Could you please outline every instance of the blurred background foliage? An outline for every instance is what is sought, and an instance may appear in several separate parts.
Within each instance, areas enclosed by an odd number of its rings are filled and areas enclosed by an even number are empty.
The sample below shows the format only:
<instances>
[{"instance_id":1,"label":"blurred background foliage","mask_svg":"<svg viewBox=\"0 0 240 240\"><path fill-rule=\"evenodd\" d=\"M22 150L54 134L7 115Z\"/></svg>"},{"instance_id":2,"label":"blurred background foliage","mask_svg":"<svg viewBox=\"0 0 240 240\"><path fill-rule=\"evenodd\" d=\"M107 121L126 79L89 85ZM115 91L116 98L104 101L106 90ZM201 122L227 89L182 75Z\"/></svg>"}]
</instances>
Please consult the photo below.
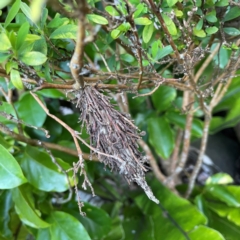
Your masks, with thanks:
<instances>
[{"instance_id":1,"label":"blurred background foliage","mask_svg":"<svg viewBox=\"0 0 240 240\"><path fill-rule=\"evenodd\" d=\"M0 4L1 19L0 30L0 88L1 110L0 121L1 125L0 144L0 240L11 239L63 240L67 239L126 240L136 239L163 240L187 239L238 240L240 235L240 190L239 186L240 126L240 69L220 81L223 85L229 85L219 103L213 108L209 131L210 135L206 153L212 162L203 165L192 193L188 200L183 197L189 182L188 174L196 162L196 158L189 156L184 174L180 176L174 190L164 182L159 182L151 168L147 176L147 181L153 192L160 201L159 206L148 199L143 192L133 183L129 186L122 176L112 172L94 159L85 161L86 172L97 197L92 196L90 189L82 190L83 176L78 176L77 190L84 205L83 210L87 216L80 216L76 195L66 201L69 191L69 185L74 188L73 172L66 172L71 182L53 161L46 149L27 142L12 133L17 133L30 139L35 139L47 143L53 143L69 149L76 149L72 139L68 131L45 113L28 91L42 84L42 79L49 84L59 79L63 82L72 79L68 64L71 58L77 34L77 21L73 18L66 16L65 12L71 13L72 5L67 1L44 1L2 0ZM100 56L104 55L110 71L128 74L132 68L134 73L138 74L139 59L129 51L128 32L132 25L127 21L119 22L109 30L105 28L112 18L120 19L128 14L127 1L134 10L133 16L142 46L147 55L143 57L142 65L149 68L152 63L157 72L161 72L164 78L183 78L182 74L177 74L174 64L168 65L174 57L174 49L164 39L164 34L145 1L133 0L104 1L88 0L89 8L93 9L87 16L87 20L91 25L87 35L95 34L94 39L85 46L85 57L94 64L99 72L107 72L106 66ZM229 71L228 64L232 56L239 57L238 39L240 32L239 25L240 10L238 1L220 0L165 0L155 1L179 52L187 48L188 42L182 41L182 31L176 23L187 20L192 8L197 8L189 26L193 23L191 39L196 46L207 47L209 41L213 41L208 52L196 63L194 72L198 70L212 51L221 43L219 50L202 73L201 86L210 82L214 75ZM134 98L136 91L128 91L126 102L129 111L137 126L147 134L142 138L150 149L159 169L165 177L169 175L168 168L171 163L171 157L176 146L176 140L178 132L185 129L187 112L183 108L184 93L176 87L162 84L152 95ZM73 129L80 132L79 114L74 105L70 103L62 89L41 89L37 94L51 112ZM191 138L192 146L199 150L199 140L203 136L204 112L201 108L198 101L194 101L194 112L191 130ZM53 147L51 152L63 170L69 170L78 157ZM113 103L118 103L117 98L123 94L116 91L109 92ZM213 91L203 100L208 104L213 97L217 86L213 86ZM117 84L117 78L106 77L105 84ZM143 88L138 93L143 94L150 92L152 88ZM82 152L89 153L89 148L81 143ZM50 135L48 139L40 128L48 129ZM88 140L88 136L84 128L81 137ZM225 33L225 39L221 39L221 30ZM139 82L136 76L131 83Z\"/></svg>"}]
</instances>

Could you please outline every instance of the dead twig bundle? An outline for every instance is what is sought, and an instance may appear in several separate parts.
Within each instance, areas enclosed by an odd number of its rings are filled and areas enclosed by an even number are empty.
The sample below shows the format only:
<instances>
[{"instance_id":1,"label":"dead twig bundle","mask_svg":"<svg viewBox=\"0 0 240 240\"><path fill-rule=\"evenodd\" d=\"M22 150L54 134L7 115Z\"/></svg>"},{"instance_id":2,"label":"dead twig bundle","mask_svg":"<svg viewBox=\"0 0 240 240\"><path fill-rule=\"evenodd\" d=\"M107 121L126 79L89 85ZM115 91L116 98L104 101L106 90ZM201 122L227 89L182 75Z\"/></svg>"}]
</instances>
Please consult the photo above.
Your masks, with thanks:
<instances>
[{"instance_id":1,"label":"dead twig bundle","mask_svg":"<svg viewBox=\"0 0 240 240\"><path fill-rule=\"evenodd\" d=\"M145 172L147 171L143 164L147 162L147 158L143 156L139 149L137 142L137 140L141 138L141 134L138 129L127 116L116 110L110 102L108 97L99 92L96 87L86 86L80 93L77 100L77 107L79 107L81 113L80 120L82 124L82 128L85 125L90 136L91 146L97 151L92 151L92 154L97 154L98 159L113 170L118 172L126 178L128 182L136 182L145 192L148 197L154 202L159 203L158 199L154 196L145 179Z\"/></svg>"}]
</instances>

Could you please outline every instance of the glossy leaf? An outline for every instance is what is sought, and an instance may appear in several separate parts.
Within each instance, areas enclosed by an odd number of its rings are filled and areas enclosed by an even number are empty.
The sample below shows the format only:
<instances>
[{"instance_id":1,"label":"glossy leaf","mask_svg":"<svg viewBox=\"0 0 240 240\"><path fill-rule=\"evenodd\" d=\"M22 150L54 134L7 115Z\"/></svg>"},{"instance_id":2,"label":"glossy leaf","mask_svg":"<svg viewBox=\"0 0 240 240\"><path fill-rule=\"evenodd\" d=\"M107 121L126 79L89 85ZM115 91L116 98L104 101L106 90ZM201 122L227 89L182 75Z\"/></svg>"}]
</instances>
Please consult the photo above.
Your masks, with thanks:
<instances>
[{"instance_id":1,"label":"glossy leaf","mask_svg":"<svg viewBox=\"0 0 240 240\"><path fill-rule=\"evenodd\" d=\"M50 35L50 39L76 39L77 31L77 25L73 25L69 24L70 25L64 25L59 27Z\"/></svg>"},{"instance_id":2,"label":"glossy leaf","mask_svg":"<svg viewBox=\"0 0 240 240\"><path fill-rule=\"evenodd\" d=\"M144 8L144 4L140 3L136 6L136 11L134 12L133 17L136 18L143 12Z\"/></svg>"},{"instance_id":3,"label":"glossy leaf","mask_svg":"<svg viewBox=\"0 0 240 240\"><path fill-rule=\"evenodd\" d=\"M215 27L209 27L205 29L207 30L205 30L208 35L210 35L216 33L218 30L218 28L214 26Z\"/></svg>"},{"instance_id":4,"label":"glossy leaf","mask_svg":"<svg viewBox=\"0 0 240 240\"><path fill-rule=\"evenodd\" d=\"M186 121L186 116L182 115L178 114L180 113L170 112L171 111L167 112L166 116L169 121L170 122L175 124L180 127L180 128L185 129ZM194 118L193 121L191 132L192 135L196 137L201 137L203 133L203 124L201 120Z\"/></svg>"},{"instance_id":5,"label":"glossy leaf","mask_svg":"<svg viewBox=\"0 0 240 240\"><path fill-rule=\"evenodd\" d=\"M162 14L162 16L169 32L171 35L177 35L177 29L174 22L173 23L172 19L165 14Z\"/></svg>"},{"instance_id":6,"label":"glossy leaf","mask_svg":"<svg viewBox=\"0 0 240 240\"><path fill-rule=\"evenodd\" d=\"M26 178L24 176L20 167L18 163L12 155L1 145L0 146L0 189L10 189L18 186L22 184L27 182Z\"/></svg>"},{"instance_id":7,"label":"glossy leaf","mask_svg":"<svg viewBox=\"0 0 240 240\"><path fill-rule=\"evenodd\" d=\"M11 231L9 226L10 220L10 211L13 205L12 200L11 192L9 191L2 191L0 195L0 239L2 235L4 237L7 239L11 239L12 237L12 231Z\"/></svg>"},{"instance_id":8,"label":"glossy leaf","mask_svg":"<svg viewBox=\"0 0 240 240\"><path fill-rule=\"evenodd\" d=\"M16 0L10 9L10 11L9 11L4 24L4 28L6 28L11 22L15 17L19 10L21 1L20 0Z\"/></svg>"},{"instance_id":9,"label":"glossy leaf","mask_svg":"<svg viewBox=\"0 0 240 240\"><path fill-rule=\"evenodd\" d=\"M108 233L107 236L103 237L103 240L115 240L124 239L125 235L126 236L122 225L122 221L117 217L113 218L115 219L112 219L111 225L111 229Z\"/></svg>"},{"instance_id":10,"label":"glossy leaf","mask_svg":"<svg viewBox=\"0 0 240 240\"><path fill-rule=\"evenodd\" d=\"M7 35L5 35L7 34L3 32L1 33L0 34L1 43L0 46L0 51L5 51L11 48L11 43Z\"/></svg>"},{"instance_id":11,"label":"glossy leaf","mask_svg":"<svg viewBox=\"0 0 240 240\"><path fill-rule=\"evenodd\" d=\"M61 172L58 168L52 161L49 155L46 153L39 151L35 148L31 147L27 147L27 148L24 154L20 159L22 168L30 184L36 188L48 192L52 191L61 192L66 191L69 187L67 179L65 174ZM71 166L59 159L56 159L58 163L62 168L66 170L71 168ZM73 185L73 181L70 176L72 186Z\"/></svg>"},{"instance_id":12,"label":"glossy leaf","mask_svg":"<svg viewBox=\"0 0 240 240\"><path fill-rule=\"evenodd\" d=\"M172 88L173 87L164 86L160 86L151 96L154 106L159 112L164 111L169 108L169 107L173 101L176 97L177 93L176 94L176 89Z\"/></svg>"},{"instance_id":13,"label":"glossy leaf","mask_svg":"<svg viewBox=\"0 0 240 240\"><path fill-rule=\"evenodd\" d=\"M207 192L209 193L220 200L224 202L229 206L236 207L240 207L240 199L238 199L228 190L226 186L215 185L211 185L207 187L206 188Z\"/></svg>"},{"instance_id":14,"label":"glossy leaf","mask_svg":"<svg viewBox=\"0 0 240 240\"><path fill-rule=\"evenodd\" d=\"M197 30L195 27L193 30L193 34L198 37L202 38L206 36L206 32L205 34L204 30Z\"/></svg>"},{"instance_id":15,"label":"glossy leaf","mask_svg":"<svg viewBox=\"0 0 240 240\"><path fill-rule=\"evenodd\" d=\"M148 25L152 24L152 21L146 17L138 17L140 18L135 18L134 21L136 25Z\"/></svg>"},{"instance_id":16,"label":"glossy leaf","mask_svg":"<svg viewBox=\"0 0 240 240\"><path fill-rule=\"evenodd\" d=\"M191 239L195 240L208 239L221 240L225 240L225 238L217 231L212 229L205 226L199 226L189 233L190 240Z\"/></svg>"},{"instance_id":17,"label":"glossy leaf","mask_svg":"<svg viewBox=\"0 0 240 240\"><path fill-rule=\"evenodd\" d=\"M74 212L70 211L76 218L80 221L87 231L91 239L101 239L108 234L111 228L111 219L105 211L101 209L91 205L87 203L84 203L83 211L87 214L84 217L79 214L79 210L75 203L77 202L74 202ZM72 208L69 206L65 209L68 210Z\"/></svg>"},{"instance_id":18,"label":"glossy leaf","mask_svg":"<svg viewBox=\"0 0 240 240\"><path fill-rule=\"evenodd\" d=\"M64 212L56 211L57 212L52 212L48 220L51 224L50 229L51 239L66 240L66 239L73 240L78 239L91 240L86 230L80 222L75 218L69 214L68 214Z\"/></svg>"},{"instance_id":19,"label":"glossy leaf","mask_svg":"<svg viewBox=\"0 0 240 240\"><path fill-rule=\"evenodd\" d=\"M172 53L173 51L172 47L170 45L165 47L164 47L160 49L158 49L157 56L156 54L155 60L159 60Z\"/></svg>"},{"instance_id":20,"label":"glossy leaf","mask_svg":"<svg viewBox=\"0 0 240 240\"><path fill-rule=\"evenodd\" d=\"M236 7L232 7L226 14L223 20L223 21L227 22L225 21L229 21L236 18L240 16L240 10L238 6L234 6Z\"/></svg>"},{"instance_id":21,"label":"glossy leaf","mask_svg":"<svg viewBox=\"0 0 240 240\"><path fill-rule=\"evenodd\" d=\"M236 28L230 27L227 27L223 28L223 31L229 35L233 36L237 36L240 35L240 30Z\"/></svg>"},{"instance_id":22,"label":"glossy leaf","mask_svg":"<svg viewBox=\"0 0 240 240\"><path fill-rule=\"evenodd\" d=\"M218 173L216 174L215 174L207 179L206 183L207 185L212 184L227 184L232 183L234 182L231 176L225 173Z\"/></svg>"},{"instance_id":23,"label":"glossy leaf","mask_svg":"<svg viewBox=\"0 0 240 240\"><path fill-rule=\"evenodd\" d=\"M196 30L199 31L202 29L203 23L203 19L200 19L196 26Z\"/></svg>"},{"instance_id":24,"label":"glossy leaf","mask_svg":"<svg viewBox=\"0 0 240 240\"><path fill-rule=\"evenodd\" d=\"M218 18L217 20L216 13L216 11L212 11L208 13L207 12L206 17L207 21L212 23L217 22ZM207 29L206 30L207 32Z\"/></svg>"},{"instance_id":25,"label":"glossy leaf","mask_svg":"<svg viewBox=\"0 0 240 240\"><path fill-rule=\"evenodd\" d=\"M149 42L152 36L154 28L153 23L149 25L147 25L145 26L143 32L143 36L142 34L143 40L146 44L147 43Z\"/></svg>"},{"instance_id":26,"label":"glossy leaf","mask_svg":"<svg viewBox=\"0 0 240 240\"><path fill-rule=\"evenodd\" d=\"M87 17L90 21L94 22L101 25L105 25L108 24L108 20L106 18L99 15L93 14L88 14Z\"/></svg>"},{"instance_id":27,"label":"glossy leaf","mask_svg":"<svg viewBox=\"0 0 240 240\"><path fill-rule=\"evenodd\" d=\"M118 29L114 29L111 33L111 37L114 39L116 39L120 36L122 32L119 30Z\"/></svg>"},{"instance_id":28,"label":"glossy leaf","mask_svg":"<svg viewBox=\"0 0 240 240\"><path fill-rule=\"evenodd\" d=\"M165 159L169 158L171 154L174 147L174 140L172 131L170 126L167 120L163 117L158 117L160 118L155 117L148 120L147 124L148 126L149 140L150 144L154 147L154 149L157 153L160 156Z\"/></svg>"},{"instance_id":29,"label":"glossy leaf","mask_svg":"<svg viewBox=\"0 0 240 240\"><path fill-rule=\"evenodd\" d=\"M0 64L8 60L12 54L2 53L0 51Z\"/></svg>"},{"instance_id":30,"label":"glossy leaf","mask_svg":"<svg viewBox=\"0 0 240 240\"><path fill-rule=\"evenodd\" d=\"M43 124L46 118L46 114L42 108L41 107L29 93L27 93L20 99L16 105L16 107L18 111L19 117L25 122L34 126L41 127Z\"/></svg>"},{"instance_id":31,"label":"glossy leaf","mask_svg":"<svg viewBox=\"0 0 240 240\"><path fill-rule=\"evenodd\" d=\"M22 188L16 188L12 190L12 194L13 200L15 204L15 208L18 215L22 222L23 222L27 225L34 228L44 228L49 227L49 224L41 219L37 212L37 211L31 203L32 203L32 200L30 196L26 192L24 187L20 187Z\"/></svg>"},{"instance_id":32,"label":"glossy leaf","mask_svg":"<svg viewBox=\"0 0 240 240\"><path fill-rule=\"evenodd\" d=\"M154 236L164 236L164 239L186 239L184 233L188 235L190 231L195 229L197 226L201 226L202 224L206 224L207 220L203 214L197 210L197 208L184 198L179 197L174 194L167 188L161 184L156 180L151 180L150 186L158 199L160 200L161 207L147 200L146 195L140 195L135 198L136 203L140 208L145 215L151 216L154 224ZM172 219L174 219L174 225Z\"/></svg>"},{"instance_id":33,"label":"glossy leaf","mask_svg":"<svg viewBox=\"0 0 240 240\"><path fill-rule=\"evenodd\" d=\"M69 23L69 19L67 18L61 18L58 16L57 16L49 22L47 26L49 28L58 28L62 26L63 25L67 25Z\"/></svg>"},{"instance_id":34,"label":"glossy leaf","mask_svg":"<svg viewBox=\"0 0 240 240\"><path fill-rule=\"evenodd\" d=\"M22 61L26 64L31 66L35 66L42 65L45 61L46 63L47 57L45 55L40 52L32 51L33 52L28 52L24 53L21 57L21 61Z\"/></svg>"},{"instance_id":35,"label":"glossy leaf","mask_svg":"<svg viewBox=\"0 0 240 240\"><path fill-rule=\"evenodd\" d=\"M16 48L17 50L21 47L25 40L29 31L30 26L28 22L25 22L21 27L18 32L16 43Z\"/></svg>"},{"instance_id":36,"label":"glossy leaf","mask_svg":"<svg viewBox=\"0 0 240 240\"><path fill-rule=\"evenodd\" d=\"M109 5L110 6L106 6L105 9L111 16L119 16L119 13L118 12L113 6Z\"/></svg>"},{"instance_id":37,"label":"glossy leaf","mask_svg":"<svg viewBox=\"0 0 240 240\"><path fill-rule=\"evenodd\" d=\"M18 70L12 69L10 73L10 79L13 85L18 89L23 89L23 85L22 80L20 76L20 74Z\"/></svg>"},{"instance_id":38,"label":"glossy leaf","mask_svg":"<svg viewBox=\"0 0 240 240\"><path fill-rule=\"evenodd\" d=\"M32 18L31 11L30 7L24 2L21 2L20 7L22 11L25 15L30 21L31 22L32 22Z\"/></svg>"}]
</instances>

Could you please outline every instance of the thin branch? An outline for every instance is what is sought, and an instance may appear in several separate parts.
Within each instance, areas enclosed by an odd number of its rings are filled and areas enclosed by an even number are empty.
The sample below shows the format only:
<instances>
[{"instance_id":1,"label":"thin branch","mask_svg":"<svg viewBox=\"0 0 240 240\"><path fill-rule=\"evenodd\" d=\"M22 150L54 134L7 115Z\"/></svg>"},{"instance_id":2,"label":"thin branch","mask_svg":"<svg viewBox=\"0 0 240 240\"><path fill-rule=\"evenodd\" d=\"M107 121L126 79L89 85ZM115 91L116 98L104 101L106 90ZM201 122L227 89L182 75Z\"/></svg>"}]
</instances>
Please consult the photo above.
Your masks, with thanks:
<instances>
[{"instance_id":1,"label":"thin branch","mask_svg":"<svg viewBox=\"0 0 240 240\"><path fill-rule=\"evenodd\" d=\"M208 116L210 115L205 115L205 119L204 123L203 134L201 142L200 150L196 164L192 173L190 177L187 191L185 195L187 199L190 196L194 187L195 181L200 170L202 165L203 158L206 148L208 137L209 128L211 120L212 119Z\"/></svg>"},{"instance_id":2,"label":"thin branch","mask_svg":"<svg viewBox=\"0 0 240 240\"><path fill-rule=\"evenodd\" d=\"M82 1L78 1L79 13L78 24L78 28L76 44L74 53L70 62L69 66L73 77L76 82L75 88L77 89L85 87L84 86L84 80L82 75L80 75L81 70L83 66L84 47L85 31L85 16L88 11L87 4L85 0L80 0Z\"/></svg>"},{"instance_id":3,"label":"thin branch","mask_svg":"<svg viewBox=\"0 0 240 240\"><path fill-rule=\"evenodd\" d=\"M139 140L138 141L139 145L141 146L144 151L145 152L150 164L154 174L156 177L160 182L164 182L165 181L165 177L162 172L161 172L151 151L147 144L141 139Z\"/></svg>"},{"instance_id":4,"label":"thin branch","mask_svg":"<svg viewBox=\"0 0 240 240\"><path fill-rule=\"evenodd\" d=\"M195 73L194 80L196 83L198 80L202 75L204 71L208 66L212 60L219 50L220 46L220 42L211 53L208 57L203 63L196 74Z\"/></svg>"},{"instance_id":5,"label":"thin branch","mask_svg":"<svg viewBox=\"0 0 240 240\"><path fill-rule=\"evenodd\" d=\"M12 131L8 128L2 124L0 124L0 131L5 134L10 136L17 141L27 143L28 145L35 146L39 146L39 140L35 139L28 138L23 135L16 133ZM41 141L48 149L55 150L66 153L70 155L78 157L78 154L76 150L65 147L57 144ZM82 154L84 159L90 159L90 155L86 153L84 153ZM94 161L98 161L99 160L95 157L92 157L93 162Z\"/></svg>"}]
</instances>

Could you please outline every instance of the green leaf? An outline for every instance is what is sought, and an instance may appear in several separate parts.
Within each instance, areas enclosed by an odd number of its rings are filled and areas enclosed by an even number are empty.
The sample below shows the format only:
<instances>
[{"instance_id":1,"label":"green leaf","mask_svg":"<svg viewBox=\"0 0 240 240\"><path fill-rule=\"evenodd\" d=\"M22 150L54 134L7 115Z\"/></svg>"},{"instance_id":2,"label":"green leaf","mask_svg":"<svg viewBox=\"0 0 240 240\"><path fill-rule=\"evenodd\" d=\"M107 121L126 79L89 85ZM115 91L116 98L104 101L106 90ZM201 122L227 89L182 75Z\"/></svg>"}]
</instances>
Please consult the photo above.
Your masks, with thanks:
<instances>
[{"instance_id":1,"label":"green leaf","mask_svg":"<svg viewBox=\"0 0 240 240\"><path fill-rule=\"evenodd\" d=\"M0 63L2 63L6 62L9 58L10 56L11 58L12 54L2 53L0 51Z\"/></svg>"},{"instance_id":2,"label":"green leaf","mask_svg":"<svg viewBox=\"0 0 240 240\"><path fill-rule=\"evenodd\" d=\"M207 185L214 184L229 184L234 182L234 181L231 176L225 173L218 173L216 174L215 174L207 179L206 183Z\"/></svg>"},{"instance_id":3,"label":"green leaf","mask_svg":"<svg viewBox=\"0 0 240 240\"><path fill-rule=\"evenodd\" d=\"M219 231L225 238L226 239L234 240L239 238L240 231L240 227L237 226L231 222L229 222L227 218L222 218L212 211L211 211L209 215L207 215L207 216L209 220L209 226Z\"/></svg>"},{"instance_id":4,"label":"green leaf","mask_svg":"<svg viewBox=\"0 0 240 240\"><path fill-rule=\"evenodd\" d=\"M31 227L36 228L44 228L49 227L49 224L41 219L37 213L37 212L32 203L33 201L29 195L27 195L28 191L27 192L23 185L23 187L16 188L12 190L12 194L13 200L15 203L15 209L19 217L23 223Z\"/></svg>"},{"instance_id":5,"label":"green leaf","mask_svg":"<svg viewBox=\"0 0 240 240\"><path fill-rule=\"evenodd\" d=\"M116 217L114 219L113 217L111 224L110 223L111 229L108 233L107 236L106 236L101 239L106 240L115 240L124 239L126 235L125 234L124 230L122 226L122 220L121 222L120 218Z\"/></svg>"},{"instance_id":6,"label":"green leaf","mask_svg":"<svg viewBox=\"0 0 240 240\"><path fill-rule=\"evenodd\" d=\"M172 88L173 87L164 86L160 86L151 96L154 106L159 112L164 111L170 106L172 102L176 97L176 89Z\"/></svg>"},{"instance_id":7,"label":"green leaf","mask_svg":"<svg viewBox=\"0 0 240 240\"><path fill-rule=\"evenodd\" d=\"M196 28L197 31L200 31L202 29L203 23L203 19L200 19L195 28Z\"/></svg>"},{"instance_id":8,"label":"green leaf","mask_svg":"<svg viewBox=\"0 0 240 240\"><path fill-rule=\"evenodd\" d=\"M169 7L171 7L175 5L179 0L167 0L167 3Z\"/></svg>"},{"instance_id":9,"label":"green leaf","mask_svg":"<svg viewBox=\"0 0 240 240\"><path fill-rule=\"evenodd\" d=\"M112 16L119 16L119 14L117 10L112 6L106 6L105 8L106 12L107 12Z\"/></svg>"},{"instance_id":10,"label":"green leaf","mask_svg":"<svg viewBox=\"0 0 240 240\"><path fill-rule=\"evenodd\" d=\"M206 186L206 191L213 196L217 198L228 205L229 206L236 207L240 207L240 199L238 199L230 192L226 186L218 185L208 185L210 186Z\"/></svg>"},{"instance_id":11,"label":"green leaf","mask_svg":"<svg viewBox=\"0 0 240 240\"><path fill-rule=\"evenodd\" d=\"M12 233L9 227L10 217L10 211L13 205L11 193L10 191L2 191L0 195L0 236L2 236L6 238L7 239L12 239Z\"/></svg>"},{"instance_id":12,"label":"green leaf","mask_svg":"<svg viewBox=\"0 0 240 240\"><path fill-rule=\"evenodd\" d=\"M7 16L4 24L4 28L6 29L7 27L15 17L19 10L21 1L20 0L16 0L10 9Z\"/></svg>"},{"instance_id":13,"label":"green leaf","mask_svg":"<svg viewBox=\"0 0 240 240\"><path fill-rule=\"evenodd\" d=\"M134 21L136 25L148 25L152 24L152 21L146 17L138 17L140 18L135 18Z\"/></svg>"},{"instance_id":14,"label":"green leaf","mask_svg":"<svg viewBox=\"0 0 240 240\"><path fill-rule=\"evenodd\" d=\"M163 48L159 49L158 48L157 56L156 54L155 60L159 60L172 53L173 51L172 47L170 45Z\"/></svg>"},{"instance_id":15,"label":"green leaf","mask_svg":"<svg viewBox=\"0 0 240 240\"><path fill-rule=\"evenodd\" d=\"M123 32L119 31L121 30L115 29L111 31L111 36L113 39L117 39L121 34Z\"/></svg>"},{"instance_id":16,"label":"green leaf","mask_svg":"<svg viewBox=\"0 0 240 240\"><path fill-rule=\"evenodd\" d=\"M63 25L67 25L69 23L69 19L67 18L61 18L58 16L56 17L49 22L47 26L49 28L58 28L62 26Z\"/></svg>"},{"instance_id":17,"label":"green leaf","mask_svg":"<svg viewBox=\"0 0 240 240\"><path fill-rule=\"evenodd\" d=\"M197 30L196 27L193 29L193 34L198 37L202 38L206 36L206 32L205 34L204 30Z\"/></svg>"},{"instance_id":18,"label":"green leaf","mask_svg":"<svg viewBox=\"0 0 240 240\"><path fill-rule=\"evenodd\" d=\"M232 27L226 27L222 29L225 31L223 32L227 33L227 34L232 36L236 36L240 35L240 30L237 29Z\"/></svg>"},{"instance_id":19,"label":"green leaf","mask_svg":"<svg viewBox=\"0 0 240 240\"><path fill-rule=\"evenodd\" d=\"M31 95L28 93L27 93L16 103L16 107L18 112L19 117L25 122L34 126L41 127L43 124L46 118L46 114L44 111Z\"/></svg>"},{"instance_id":20,"label":"green leaf","mask_svg":"<svg viewBox=\"0 0 240 240\"><path fill-rule=\"evenodd\" d=\"M45 55L40 52L32 51L31 52L27 52L22 55L21 55L20 59L26 64L31 66L35 66L42 65L45 61L46 63L47 57Z\"/></svg>"},{"instance_id":21,"label":"green leaf","mask_svg":"<svg viewBox=\"0 0 240 240\"><path fill-rule=\"evenodd\" d=\"M29 31L30 26L28 22L25 22L20 28L17 35L16 44L16 48L17 50L21 47L25 40Z\"/></svg>"},{"instance_id":22,"label":"green leaf","mask_svg":"<svg viewBox=\"0 0 240 240\"><path fill-rule=\"evenodd\" d=\"M27 34L26 39L25 37L25 41L31 41L29 42L35 41L41 39L41 36L40 36L33 34Z\"/></svg>"},{"instance_id":23,"label":"green leaf","mask_svg":"<svg viewBox=\"0 0 240 240\"><path fill-rule=\"evenodd\" d=\"M128 63L134 62L135 58L131 55L127 53L123 54L121 54L120 57L120 59L126 62L130 62Z\"/></svg>"},{"instance_id":24,"label":"green leaf","mask_svg":"<svg viewBox=\"0 0 240 240\"><path fill-rule=\"evenodd\" d=\"M3 32L1 33L0 34L0 38L1 42L0 47L0 51L5 51L11 48L11 46L12 48L11 43L7 35L5 35L7 34Z\"/></svg>"},{"instance_id":25,"label":"green leaf","mask_svg":"<svg viewBox=\"0 0 240 240\"><path fill-rule=\"evenodd\" d=\"M175 195L166 187L160 183L156 179L152 179L149 183L150 186L153 191L158 199L160 200L161 206L155 204L148 200L147 197L142 194L134 198L137 205L142 211L146 215L152 217L152 221L154 224L154 236L164 236L163 240L164 239L180 239L182 240L187 239L183 234L183 232L188 235L190 231L194 230L197 226L202 225L207 223L207 218L193 205L185 199ZM172 223L174 218L174 224Z\"/></svg>"},{"instance_id":26,"label":"green leaf","mask_svg":"<svg viewBox=\"0 0 240 240\"><path fill-rule=\"evenodd\" d=\"M87 240L91 240L86 230L80 222L75 218L71 215L64 212L57 211L52 213L51 212L50 218L49 216L48 220L51 224L50 228L51 238L52 239L61 240L72 239L70 240L80 239Z\"/></svg>"},{"instance_id":27,"label":"green leaf","mask_svg":"<svg viewBox=\"0 0 240 240\"><path fill-rule=\"evenodd\" d=\"M92 239L101 239L108 234L111 228L111 219L105 211L100 208L91 205L87 203L84 203L84 206L82 210L86 213L86 216L80 216L78 207L74 202L74 207L72 207L72 203L70 206L66 206L66 210L79 220L85 228Z\"/></svg>"},{"instance_id":28,"label":"green leaf","mask_svg":"<svg viewBox=\"0 0 240 240\"><path fill-rule=\"evenodd\" d=\"M154 29L153 23L149 25L146 25L143 30L143 35L142 33L143 41L146 43L148 43L150 40L152 36Z\"/></svg>"},{"instance_id":29,"label":"green leaf","mask_svg":"<svg viewBox=\"0 0 240 240\"><path fill-rule=\"evenodd\" d=\"M21 164L22 169L26 177L31 185L40 190L49 192L52 191L61 192L66 191L69 187L67 179L64 173L61 172L58 168L52 161L49 155L43 152L39 151L35 148L31 147L27 147L24 155L20 158ZM71 168L71 166L59 159L56 159L58 163L63 169L67 170ZM69 176L72 185L74 185L72 178Z\"/></svg>"},{"instance_id":30,"label":"green leaf","mask_svg":"<svg viewBox=\"0 0 240 240\"><path fill-rule=\"evenodd\" d=\"M106 18L99 15L93 14L87 14L87 16L88 20L101 25L105 25L108 24L108 20Z\"/></svg>"},{"instance_id":31,"label":"green leaf","mask_svg":"<svg viewBox=\"0 0 240 240\"><path fill-rule=\"evenodd\" d=\"M22 184L27 182L26 178L24 176L20 167L18 163L12 155L1 145L0 146L0 189L10 189L18 186Z\"/></svg>"},{"instance_id":32,"label":"green leaf","mask_svg":"<svg viewBox=\"0 0 240 240\"><path fill-rule=\"evenodd\" d=\"M173 23L172 19L165 14L162 14L162 16L169 32L171 35L177 35L177 29L174 22Z\"/></svg>"},{"instance_id":33,"label":"green leaf","mask_svg":"<svg viewBox=\"0 0 240 240\"><path fill-rule=\"evenodd\" d=\"M64 25L58 28L50 35L50 39L76 39L77 31L77 27L78 29L77 25L74 25L70 24L68 25Z\"/></svg>"},{"instance_id":34,"label":"green leaf","mask_svg":"<svg viewBox=\"0 0 240 240\"><path fill-rule=\"evenodd\" d=\"M218 18L217 20L216 13L216 11L214 11L216 10L212 11L206 14L206 17L207 21L212 23L217 22ZM206 29L207 31L207 28Z\"/></svg>"},{"instance_id":35,"label":"green leaf","mask_svg":"<svg viewBox=\"0 0 240 240\"><path fill-rule=\"evenodd\" d=\"M134 18L138 17L143 11L145 7L144 4L140 3L136 6L136 11L134 12L133 17Z\"/></svg>"},{"instance_id":36,"label":"green leaf","mask_svg":"<svg viewBox=\"0 0 240 240\"><path fill-rule=\"evenodd\" d=\"M152 146L153 146L158 155L165 159L169 158L171 154L174 147L174 139L172 131L170 126L167 120L163 117L158 117L160 118L155 117L148 120L147 125L148 125L149 141Z\"/></svg>"},{"instance_id":37,"label":"green leaf","mask_svg":"<svg viewBox=\"0 0 240 240\"><path fill-rule=\"evenodd\" d=\"M29 6L24 2L21 2L20 7L25 16L32 22L31 10Z\"/></svg>"},{"instance_id":38,"label":"green leaf","mask_svg":"<svg viewBox=\"0 0 240 240\"><path fill-rule=\"evenodd\" d=\"M170 111L166 113L166 116L170 123L176 124L178 126L183 129L185 129L186 123L186 116L180 114L175 112ZM202 136L203 132L203 124L201 120L194 118L193 121L191 132L192 135L199 138L200 137Z\"/></svg>"},{"instance_id":39,"label":"green leaf","mask_svg":"<svg viewBox=\"0 0 240 240\"><path fill-rule=\"evenodd\" d=\"M224 22L229 21L236 18L240 16L240 8L237 6L233 7L226 13L226 14L223 20Z\"/></svg>"},{"instance_id":40,"label":"green leaf","mask_svg":"<svg viewBox=\"0 0 240 240\"><path fill-rule=\"evenodd\" d=\"M124 22L126 23L123 23L117 27L117 30L119 30L123 32L124 32L128 31L131 27L129 23L128 22Z\"/></svg>"},{"instance_id":41,"label":"green leaf","mask_svg":"<svg viewBox=\"0 0 240 240\"><path fill-rule=\"evenodd\" d=\"M13 85L18 89L23 89L23 85L22 80L20 76L20 74L18 70L12 69L10 73L10 79Z\"/></svg>"},{"instance_id":42,"label":"green leaf","mask_svg":"<svg viewBox=\"0 0 240 240\"><path fill-rule=\"evenodd\" d=\"M197 226L194 230L189 233L190 240L191 239L195 240L208 239L221 240L225 240L225 238L217 231L208 227L204 226Z\"/></svg>"},{"instance_id":43,"label":"green leaf","mask_svg":"<svg viewBox=\"0 0 240 240\"><path fill-rule=\"evenodd\" d=\"M218 28L214 26L215 27L209 27L205 29L206 33L209 35L211 35L217 32L218 30Z\"/></svg>"},{"instance_id":44,"label":"green leaf","mask_svg":"<svg viewBox=\"0 0 240 240\"><path fill-rule=\"evenodd\" d=\"M219 1L215 3L215 5L221 7L230 5L229 4L229 0L217 0Z\"/></svg>"}]
</instances>

